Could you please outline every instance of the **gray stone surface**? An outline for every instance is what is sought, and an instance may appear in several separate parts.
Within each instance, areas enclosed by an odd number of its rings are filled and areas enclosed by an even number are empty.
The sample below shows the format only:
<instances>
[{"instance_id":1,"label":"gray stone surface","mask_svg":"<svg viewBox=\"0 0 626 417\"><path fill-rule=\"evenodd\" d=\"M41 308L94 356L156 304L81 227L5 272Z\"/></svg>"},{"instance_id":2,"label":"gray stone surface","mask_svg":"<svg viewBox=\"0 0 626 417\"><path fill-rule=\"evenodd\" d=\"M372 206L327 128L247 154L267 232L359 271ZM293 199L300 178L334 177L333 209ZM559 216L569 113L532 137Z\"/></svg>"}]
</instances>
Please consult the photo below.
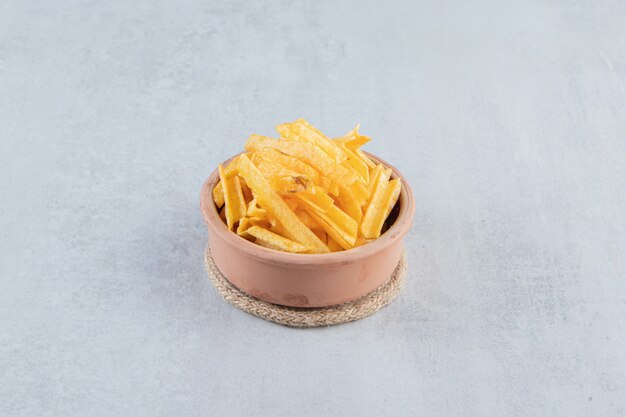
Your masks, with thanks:
<instances>
[{"instance_id":1,"label":"gray stone surface","mask_svg":"<svg viewBox=\"0 0 626 417\"><path fill-rule=\"evenodd\" d=\"M6 1L0 2L0 416L418 416L618 416L626 414L626 5L620 1L440 2L156 2ZM374 140L368 148L402 169L417 198L415 225L406 243L411 268L407 287L396 303L367 320L334 328L291 330L253 318L222 302L207 280L201 260L207 234L199 212L198 194L203 180L218 163L240 150L248 133L272 134L274 124L304 116L330 135L340 135L358 123Z\"/></svg>"}]
</instances>

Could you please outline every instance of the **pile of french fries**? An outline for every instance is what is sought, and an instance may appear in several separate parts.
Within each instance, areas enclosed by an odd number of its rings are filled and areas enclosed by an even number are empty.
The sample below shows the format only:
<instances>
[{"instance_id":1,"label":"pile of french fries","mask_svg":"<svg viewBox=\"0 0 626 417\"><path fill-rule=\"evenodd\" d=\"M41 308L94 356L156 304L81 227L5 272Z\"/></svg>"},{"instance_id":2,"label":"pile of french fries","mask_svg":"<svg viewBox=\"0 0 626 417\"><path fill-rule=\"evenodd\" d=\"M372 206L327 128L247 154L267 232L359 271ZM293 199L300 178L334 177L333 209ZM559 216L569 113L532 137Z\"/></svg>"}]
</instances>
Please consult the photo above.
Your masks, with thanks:
<instances>
[{"instance_id":1,"label":"pile of french fries","mask_svg":"<svg viewBox=\"0 0 626 417\"><path fill-rule=\"evenodd\" d=\"M401 189L401 178L390 179L391 169L373 161L359 149L371 139L359 133L358 127L342 137L330 139L305 120L299 119L294 122L277 125L280 139L251 134L245 145L246 152L236 157L226 166L219 165L220 180L213 190L213 199L228 228L242 237L265 247L295 253L323 253L347 250L364 244L379 237L385 221L398 199Z\"/></svg>"}]
</instances>

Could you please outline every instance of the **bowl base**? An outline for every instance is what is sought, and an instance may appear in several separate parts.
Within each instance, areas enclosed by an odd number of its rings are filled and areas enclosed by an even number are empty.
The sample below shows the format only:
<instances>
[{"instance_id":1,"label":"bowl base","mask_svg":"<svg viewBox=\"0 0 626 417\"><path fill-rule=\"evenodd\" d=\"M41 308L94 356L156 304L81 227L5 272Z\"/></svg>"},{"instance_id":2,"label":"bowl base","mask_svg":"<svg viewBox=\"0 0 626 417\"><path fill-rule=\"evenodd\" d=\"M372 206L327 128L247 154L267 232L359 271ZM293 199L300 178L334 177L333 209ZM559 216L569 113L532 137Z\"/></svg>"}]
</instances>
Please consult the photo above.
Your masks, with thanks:
<instances>
[{"instance_id":1,"label":"bowl base","mask_svg":"<svg viewBox=\"0 0 626 417\"><path fill-rule=\"evenodd\" d=\"M289 307L270 303L253 297L240 290L228 281L214 263L208 244L205 251L205 267L212 282L218 292L225 301L242 310L258 317L284 326L300 328L318 327L334 325L362 319L376 312L387 305L395 299L402 289L407 271L407 264L404 252L390 279L385 284L366 295L356 300L334 306L313 308L307 308Z\"/></svg>"}]
</instances>

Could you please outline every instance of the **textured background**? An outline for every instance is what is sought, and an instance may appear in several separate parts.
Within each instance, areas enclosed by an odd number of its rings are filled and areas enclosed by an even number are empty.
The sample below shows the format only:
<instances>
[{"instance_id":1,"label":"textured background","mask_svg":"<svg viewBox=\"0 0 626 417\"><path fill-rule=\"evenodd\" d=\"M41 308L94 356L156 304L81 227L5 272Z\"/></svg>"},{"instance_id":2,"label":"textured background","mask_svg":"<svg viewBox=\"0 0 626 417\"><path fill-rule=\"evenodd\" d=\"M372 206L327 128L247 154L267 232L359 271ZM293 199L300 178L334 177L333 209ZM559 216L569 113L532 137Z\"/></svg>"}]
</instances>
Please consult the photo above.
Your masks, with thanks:
<instances>
[{"instance_id":1,"label":"textured background","mask_svg":"<svg viewBox=\"0 0 626 417\"><path fill-rule=\"evenodd\" d=\"M5 0L0 2L0 416L318 416L322 415L399 416L621 416L626 411L626 3L618 1L439 2L224 2L150 1L67 2ZM207 234L198 209L200 185L216 164L238 151L249 133L273 134L273 125L303 116L332 136L347 132L357 121L374 140L367 149L396 164L418 197L415 225L406 242L411 269L406 289L396 303L367 320L334 328L294 331L258 320L224 304L209 284L201 261Z\"/></svg>"}]
</instances>

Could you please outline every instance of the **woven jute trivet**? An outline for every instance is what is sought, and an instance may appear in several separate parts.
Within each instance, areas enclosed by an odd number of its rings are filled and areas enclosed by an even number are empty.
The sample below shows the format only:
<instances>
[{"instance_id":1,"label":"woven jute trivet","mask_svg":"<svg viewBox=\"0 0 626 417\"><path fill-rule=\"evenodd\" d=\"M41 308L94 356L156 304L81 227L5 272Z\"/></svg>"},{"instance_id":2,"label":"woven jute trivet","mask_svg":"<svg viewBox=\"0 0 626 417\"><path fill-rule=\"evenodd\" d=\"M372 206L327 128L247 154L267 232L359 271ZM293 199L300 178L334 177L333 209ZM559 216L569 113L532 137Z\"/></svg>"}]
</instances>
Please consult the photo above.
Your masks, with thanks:
<instances>
[{"instance_id":1,"label":"woven jute trivet","mask_svg":"<svg viewBox=\"0 0 626 417\"><path fill-rule=\"evenodd\" d=\"M328 326L359 320L372 314L389 304L400 292L404 284L407 268L407 263L404 253L388 282L370 293L356 300L335 306L316 308L302 308L282 306L257 299L239 290L224 277L215 264L207 245L205 253L205 266L213 284L224 300L236 307L248 313L269 321L290 327L302 328Z\"/></svg>"}]
</instances>

